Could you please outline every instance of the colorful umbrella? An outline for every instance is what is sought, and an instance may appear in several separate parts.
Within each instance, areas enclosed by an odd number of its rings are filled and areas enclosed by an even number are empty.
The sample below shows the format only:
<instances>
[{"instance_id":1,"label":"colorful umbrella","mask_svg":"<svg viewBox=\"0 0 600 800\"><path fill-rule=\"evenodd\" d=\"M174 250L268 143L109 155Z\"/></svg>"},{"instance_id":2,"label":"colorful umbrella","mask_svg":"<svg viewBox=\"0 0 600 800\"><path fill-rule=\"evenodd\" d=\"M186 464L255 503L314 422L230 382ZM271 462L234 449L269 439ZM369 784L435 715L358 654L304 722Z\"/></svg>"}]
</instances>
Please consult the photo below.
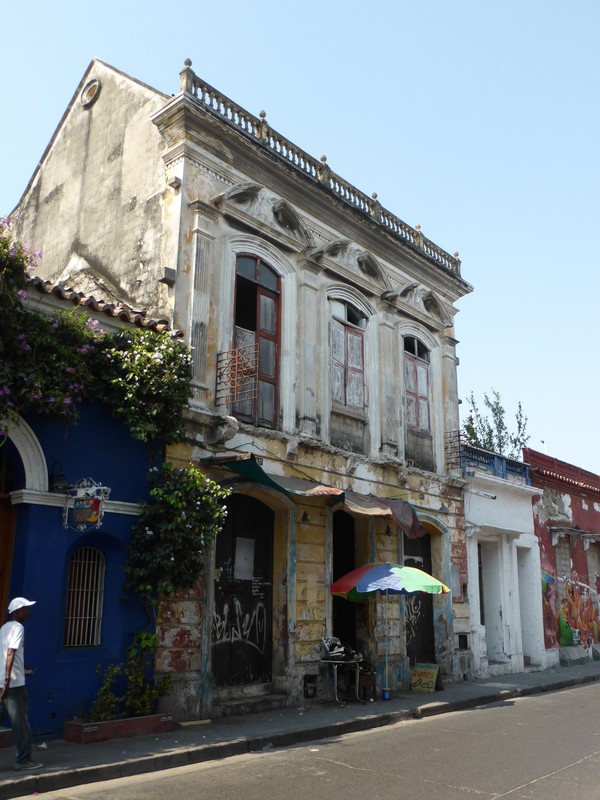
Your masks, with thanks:
<instances>
[{"instance_id":1,"label":"colorful umbrella","mask_svg":"<svg viewBox=\"0 0 600 800\"><path fill-rule=\"evenodd\" d=\"M354 601L360 600L377 593L402 594L412 594L418 592L433 594L447 593L451 590L446 585L422 570L389 562L363 565L340 578L331 585L330 592L335 595Z\"/></svg>"},{"instance_id":2,"label":"colorful umbrella","mask_svg":"<svg viewBox=\"0 0 600 800\"><path fill-rule=\"evenodd\" d=\"M332 594L353 601L357 601L379 593L386 595L385 644L385 677L386 689L388 685L387 606L389 594L414 594L420 592L431 594L447 593L451 591L446 585L422 570L389 562L380 562L365 565L354 570L335 581L329 589Z\"/></svg>"}]
</instances>

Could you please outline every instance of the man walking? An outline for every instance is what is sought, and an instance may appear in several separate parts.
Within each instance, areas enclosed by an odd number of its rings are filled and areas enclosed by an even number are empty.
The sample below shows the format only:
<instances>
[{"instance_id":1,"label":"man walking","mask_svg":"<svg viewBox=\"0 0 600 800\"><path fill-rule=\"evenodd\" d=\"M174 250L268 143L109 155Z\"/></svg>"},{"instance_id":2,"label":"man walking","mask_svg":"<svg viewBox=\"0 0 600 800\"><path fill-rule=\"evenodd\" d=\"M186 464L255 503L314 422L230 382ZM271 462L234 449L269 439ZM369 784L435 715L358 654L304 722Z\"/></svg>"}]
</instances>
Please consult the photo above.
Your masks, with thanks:
<instances>
[{"instance_id":1,"label":"man walking","mask_svg":"<svg viewBox=\"0 0 600 800\"><path fill-rule=\"evenodd\" d=\"M0 679L4 681L0 696L0 716L2 712L2 704L6 709L10 718L16 751L15 770L35 770L41 768L42 764L31 760L31 731L28 720L28 696L25 684L25 673L30 671L24 662L24 623L30 612L30 608L35 602L22 597L16 597L10 603L8 609L11 619L0 628Z\"/></svg>"}]
</instances>

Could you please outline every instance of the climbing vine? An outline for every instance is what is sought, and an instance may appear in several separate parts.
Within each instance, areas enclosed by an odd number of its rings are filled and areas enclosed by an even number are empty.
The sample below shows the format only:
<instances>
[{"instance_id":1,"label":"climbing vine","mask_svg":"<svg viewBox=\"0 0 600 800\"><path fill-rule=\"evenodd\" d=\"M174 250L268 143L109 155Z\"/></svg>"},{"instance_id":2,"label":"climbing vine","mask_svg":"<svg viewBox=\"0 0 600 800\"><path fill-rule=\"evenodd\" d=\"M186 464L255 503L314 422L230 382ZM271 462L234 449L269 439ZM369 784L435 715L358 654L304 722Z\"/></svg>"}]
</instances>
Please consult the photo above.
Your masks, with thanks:
<instances>
[{"instance_id":1,"label":"climbing vine","mask_svg":"<svg viewBox=\"0 0 600 800\"><path fill-rule=\"evenodd\" d=\"M193 588L201 574L206 553L212 545L225 520L227 511L225 502L231 491L209 479L197 468L192 465L181 469L166 463L156 472L154 485L150 492L150 501L144 505L134 528L129 550L127 572L130 583L135 592L150 605L155 605L157 600L174 592Z\"/></svg>"}]
</instances>

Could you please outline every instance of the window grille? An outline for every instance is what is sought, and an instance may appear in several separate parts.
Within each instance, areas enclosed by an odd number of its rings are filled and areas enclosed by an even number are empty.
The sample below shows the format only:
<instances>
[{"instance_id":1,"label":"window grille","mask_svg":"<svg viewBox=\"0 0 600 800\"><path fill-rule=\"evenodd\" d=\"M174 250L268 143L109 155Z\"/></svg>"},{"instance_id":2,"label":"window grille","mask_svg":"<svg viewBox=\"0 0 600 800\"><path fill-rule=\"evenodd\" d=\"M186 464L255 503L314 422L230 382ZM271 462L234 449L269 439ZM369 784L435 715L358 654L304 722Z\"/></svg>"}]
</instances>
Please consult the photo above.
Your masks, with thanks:
<instances>
[{"instance_id":1,"label":"window grille","mask_svg":"<svg viewBox=\"0 0 600 800\"><path fill-rule=\"evenodd\" d=\"M258 395L258 357L259 345L255 343L248 346L238 348L218 354L217 365L217 375L216 404L235 404L245 401L254 401Z\"/></svg>"},{"instance_id":2,"label":"window grille","mask_svg":"<svg viewBox=\"0 0 600 800\"><path fill-rule=\"evenodd\" d=\"M105 557L99 550L89 547L83 547L75 550L70 560L68 582L64 645L70 647L98 646L100 643L105 573Z\"/></svg>"},{"instance_id":3,"label":"window grille","mask_svg":"<svg viewBox=\"0 0 600 800\"><path fill-rule=\"evenodd\" d=\"M445 433L445 453L446 469L461 468L461 439L460 430L450 431Z\"/></svg>"}]
</instances>

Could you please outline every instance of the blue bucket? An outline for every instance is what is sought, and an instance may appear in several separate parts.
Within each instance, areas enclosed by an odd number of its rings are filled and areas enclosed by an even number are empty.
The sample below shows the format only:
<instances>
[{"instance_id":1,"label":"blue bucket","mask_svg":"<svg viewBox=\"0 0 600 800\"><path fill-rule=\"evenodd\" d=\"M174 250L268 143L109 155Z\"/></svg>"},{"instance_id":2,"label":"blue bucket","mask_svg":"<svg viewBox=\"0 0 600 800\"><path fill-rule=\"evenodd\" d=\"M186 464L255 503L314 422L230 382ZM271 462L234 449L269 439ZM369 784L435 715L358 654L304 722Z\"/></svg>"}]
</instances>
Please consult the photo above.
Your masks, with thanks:
<instances>
[{"instance_id":1,"label":"blue bucket","mask_svg":"<svg viewBox=\"0 0 600 800\"><path fill-rule=\"evenodd\" d=\"M383 688L382 691L381 698L383 701L387 701L391 699L391 690L388 688Z\"/></svg>"}]
</instances>

